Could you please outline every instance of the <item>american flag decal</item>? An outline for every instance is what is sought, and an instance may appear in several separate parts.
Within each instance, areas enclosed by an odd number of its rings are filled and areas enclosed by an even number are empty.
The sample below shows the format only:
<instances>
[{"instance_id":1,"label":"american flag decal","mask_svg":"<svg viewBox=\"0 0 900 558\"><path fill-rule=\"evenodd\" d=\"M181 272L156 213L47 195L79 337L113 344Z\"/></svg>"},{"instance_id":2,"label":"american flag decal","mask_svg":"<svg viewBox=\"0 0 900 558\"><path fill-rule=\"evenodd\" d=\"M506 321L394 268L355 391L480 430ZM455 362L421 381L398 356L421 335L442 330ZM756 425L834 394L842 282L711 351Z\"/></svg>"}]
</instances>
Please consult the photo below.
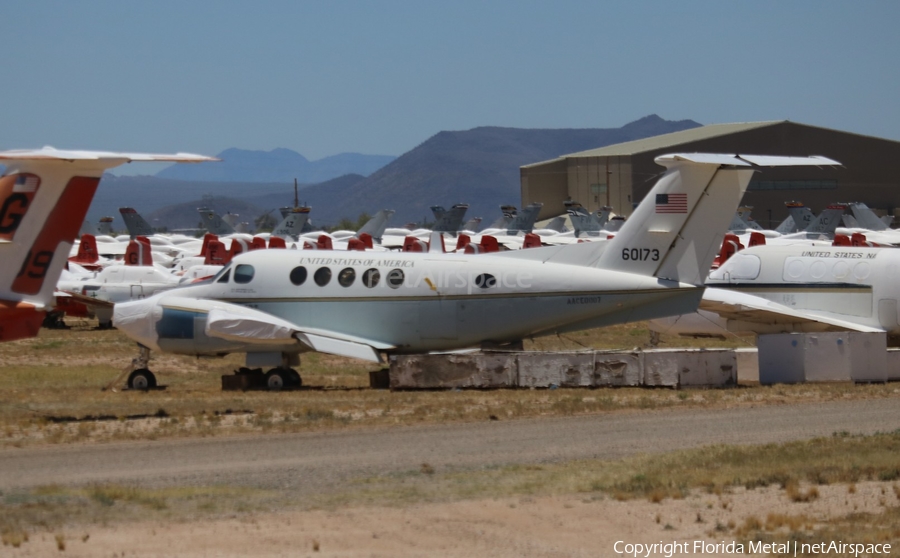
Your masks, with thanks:
<instances>
[{"instance_id":1,"label":"american flag decal","mask_svg":"<svg viewBox=\"0 0 900 558\"><path fill-rule=\"evenodd\" d=\"M687 197L686 193L672 193L668 194L656 194L655 212L659 214L686 214L688 209L687 202Z\"/></svg>"},{"instance_id":2,"label":"american flag decal","mask_svg":"<svg viewBox=\"0 0 900 558\"><path fill-rule=\"evenodd\" d=\"M13 188L13 192L26 193L34 193L38 187L40 182L39 178L35 175L29 174L18 174L15 184Z\"/></svg>"}]
</instances>

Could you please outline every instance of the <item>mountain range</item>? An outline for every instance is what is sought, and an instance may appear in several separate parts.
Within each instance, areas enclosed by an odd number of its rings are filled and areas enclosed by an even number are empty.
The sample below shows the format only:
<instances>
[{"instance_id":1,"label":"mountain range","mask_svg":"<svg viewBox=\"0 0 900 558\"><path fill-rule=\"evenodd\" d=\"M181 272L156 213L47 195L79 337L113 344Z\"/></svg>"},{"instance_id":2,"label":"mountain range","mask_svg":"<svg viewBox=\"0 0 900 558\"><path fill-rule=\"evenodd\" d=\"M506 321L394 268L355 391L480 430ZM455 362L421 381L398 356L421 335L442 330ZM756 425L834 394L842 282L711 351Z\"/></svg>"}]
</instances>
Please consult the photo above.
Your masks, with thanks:
<instances>
[{"instance_id":1,"label":"mountain range","mask_svg":"<svg viewBox=\"0 0 900 558\"><path fill-rule=\"evenodd\" d=\"M222 161L212 164L192 165L176 164L166 168L157 173L155 177L188 181L235 182L286 182L292 184L295 179L304 184L320 183L347 174L357 174L368 176L397 158L395 156L365 155L357 153L344 153L313 161L290 149L280 148L269 151L255 151L232 148L224 151L216 156Z\"/></svg>"},{"instance_id":2,"label":"mountain range","mask_svg":"<svg viewBox=\"0 0 900 558\"><path fill-rule=\"evenodd\" d=\"M699 123L690 120L670 121L651 115L617 128L601 129L529 129L481 127L463 131L442 131L366 176L365 172L356 171L315 184L305 185L299 192L299 202L312 206L312 221L319 225L334 224L343 217L354 219L363 212L371 214L380 209L395 209L392 225L433 220L429 206L469 203L467 218L479 216L489 223L499 216L499 206L505 204L520 205L519 167L570 153L697 127ZM293 203L293 177L286 179L267 173L266 167L274 159L297 162L305 157L285 149L263 152L229 149L219 155L225 162L199 165L182 165L163 170L154 177L104 177L88 216L93 221L104 215L118 216L117 207L129 205L146 214L154 213L154 225L180 228L196 226L196 218L190 224L176 223L164 207L181 204L203 206L203 196L212 196L222 208L227 206L227 198L234 198L244 204L239 212L256 211L255 215L242 215L241 220L251 222L258 214ZM187 180L173 180L170 173L185 171L192 173L217 167L239 169L226 176L213 169ZM230 152L237 156L234 165L226 166Z\"/></svg>"}]
</instances>

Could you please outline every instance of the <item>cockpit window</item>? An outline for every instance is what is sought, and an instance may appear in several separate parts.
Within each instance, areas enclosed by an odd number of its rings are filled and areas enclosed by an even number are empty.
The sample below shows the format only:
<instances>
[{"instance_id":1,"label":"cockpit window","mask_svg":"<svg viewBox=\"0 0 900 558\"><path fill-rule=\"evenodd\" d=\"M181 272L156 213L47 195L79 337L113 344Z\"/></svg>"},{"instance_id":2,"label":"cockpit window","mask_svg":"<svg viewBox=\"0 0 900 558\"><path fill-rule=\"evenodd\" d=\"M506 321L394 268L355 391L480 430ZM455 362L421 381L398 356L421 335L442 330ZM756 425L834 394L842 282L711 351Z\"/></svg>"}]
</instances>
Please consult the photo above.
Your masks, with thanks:
<instances>
[{"instance_id":1,"label":"cockpit window","mask_svg":"<svg viewBox=\"0 0 900 558\"><path fill-rule=\"evenodd\" d=\"M249 283L253 279L255 271L254 267L252 265L244 264L240 264L235 267L234 274L234 281L240 284L244 284Z\"/></svg>"},{"instance_id":2,"label":"cockpit window","mask_svg":"<svg viewBox=\"0 0 900 558\"><path fill-rule=\"evenodd\" d=\"M227 283L229 281L231 268L231 264L229 263L224 266L212 279L213 282Z\"/></svg>"}]
</instances>

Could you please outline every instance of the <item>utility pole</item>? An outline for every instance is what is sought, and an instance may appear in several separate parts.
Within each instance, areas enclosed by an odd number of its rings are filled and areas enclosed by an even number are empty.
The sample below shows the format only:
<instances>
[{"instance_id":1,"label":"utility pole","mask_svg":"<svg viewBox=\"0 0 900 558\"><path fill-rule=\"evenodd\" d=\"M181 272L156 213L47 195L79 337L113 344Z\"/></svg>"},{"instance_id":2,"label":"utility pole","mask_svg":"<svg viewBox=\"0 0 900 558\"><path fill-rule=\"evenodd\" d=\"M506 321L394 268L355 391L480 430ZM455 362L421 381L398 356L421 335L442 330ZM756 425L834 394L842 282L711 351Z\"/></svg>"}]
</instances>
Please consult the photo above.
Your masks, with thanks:
<instances>
[{"instance_id":1,"label":"utility pole","mask_svg":"<svg viewBox=\"0 0 900 558\"><path fill-rule=\"evenodd\" d=\"M296 178L294 180L294 202L293 207L295 208L299 207L298 194L298 182Z\"/></svg>"}]
</instances>

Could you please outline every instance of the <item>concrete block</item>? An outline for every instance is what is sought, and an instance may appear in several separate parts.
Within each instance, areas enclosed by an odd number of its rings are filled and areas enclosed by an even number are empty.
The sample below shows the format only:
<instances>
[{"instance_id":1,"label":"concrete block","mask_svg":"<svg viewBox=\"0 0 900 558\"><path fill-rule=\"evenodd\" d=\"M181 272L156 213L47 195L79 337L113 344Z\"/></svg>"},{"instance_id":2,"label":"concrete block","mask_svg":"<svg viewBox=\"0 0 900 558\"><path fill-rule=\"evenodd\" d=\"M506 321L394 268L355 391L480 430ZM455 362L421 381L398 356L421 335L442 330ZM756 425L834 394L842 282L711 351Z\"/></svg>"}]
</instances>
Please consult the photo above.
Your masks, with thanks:
<instances>
[{"instance_id":1,"label":"concrete block","mask_svg":"<svg viewBox=\"0 0 900 558\"><path fill-rule=\"evenodd\" d=\"M588 387L592 385L594 366L594 360L593 353L556 353L523 352L517 353L518 369L518 380L516 385L520 387L547 387L554 385L561 387Z\"/></svg>"},{"instance_id":2,"label":"concrete block","mask_svg":"<svg viewBox=\"0 0 900 558\"><path fill-rule=\"evenodd\" d=\"M516 385L517 377L516 353L507 354L452 354L430 355L400 355L391 358L390 379L390 389L416 388L420 389L447 388L489 388L512 387Z\"/></svg>"},{"instance_id":3,"label":"concrete block","mask_svg":"<svg viewBox=\"0 0 900 558\"><path fill-rule=\"evenodd\" d=\"M886 381L900 381L900 349L896 348L891 348L886 350Z\"/></svg>"},{"instance_id":4,"label":"concrete block","mask_svg":"<svg viewBox=\"0 0 900 558\"><path fill-rule=\"evenodd\" d=\"M737 364L734 352L730 350L672 349L658 349L644 352L644 385L666 387L722 387L737 384Z\"/></svg>"},{"instance_id":5,"label":"concrete block","mask_svg":"<svg viewBox=\"0 0 900 558\"><path fill-rule=\"evenodd\" d=\"M740 348L734 350L737 364L738 380L741 383L759 383L759 357L757 348Z\"/></svg>"},{"instance_id":6,"label":"concrete block","mask_svg":"<svg viewBox=\"0 0 900 558\"><path fill-rule=\"evenodd\" d=\"M593 372L590 385L594 387L615 386L637 386L641 385L643 374L643 368L642 353L610 352L594 352Z\"/></svg>"},{"instance_id":7,"label":"concrete block","mask_svg":"<svg viewBox=\"0 0 900 558\"><path fill-rule=\"evenodd\" d=\"M759 356L759 375L761 384L812 382L853 381L858 382L885 382L888 377L886 339L885 333L839 332L801 333L762 335L758 338Z\"/></svg>"}]
</instances>

